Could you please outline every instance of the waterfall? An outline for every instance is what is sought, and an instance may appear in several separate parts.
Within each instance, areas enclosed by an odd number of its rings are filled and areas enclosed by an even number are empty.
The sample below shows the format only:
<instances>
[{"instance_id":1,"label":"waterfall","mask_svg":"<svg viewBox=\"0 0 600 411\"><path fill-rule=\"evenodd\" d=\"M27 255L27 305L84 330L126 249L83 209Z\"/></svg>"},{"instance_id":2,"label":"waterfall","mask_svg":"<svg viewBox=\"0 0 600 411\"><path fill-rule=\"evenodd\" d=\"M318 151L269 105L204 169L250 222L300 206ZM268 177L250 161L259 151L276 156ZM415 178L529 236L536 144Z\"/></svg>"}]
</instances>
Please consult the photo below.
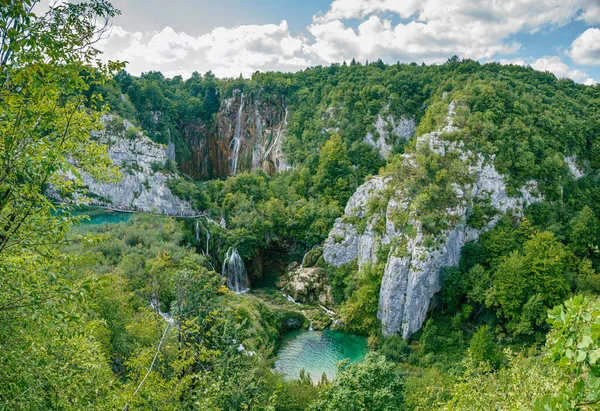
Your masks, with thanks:
<instances>
[{"instance_id":1,"label":"waterfall","mask_svg":"<svg viewBox=\"0 0 600 411\"><path fill-rule=\"evenodd\" d=\"M278 129L276 136L273 142L264 155L263 160L267 160L267 159L274 147L276 147L278 141L284 130L286 125L287 125L288 109L286 104L284 104L284 117L283 121ZM283 101L283 97L282 95L282 99Z\"/></svg>"},{"instance_id":2,"label":"waterfall","mask_svg":"<svg viewBox=\"0 0 600 411\"><path fill-rule=\"evenodd\" d=\"M227 251L223 265L222 274L227 280L227 287L237 293L243 293L249 291L250 282L243 261L236 248L230 247Z\"/></svg>"},{"instance_id":3,"label":"waterfall","mask_svg":"<svg viewBox=\"0 0 600 411\"><path fill-rule=\"evenodd\" d=\"M238 163L239 152L241 143L242 131L242 118L244 103L244 95L245 94L241 93L241 101L236 122L234 137L232 141L232 175L236 175L237 171Z\"/></svg>"},{"instance_id":4,"label":"waterfall","mask_svg":"<svg viewBox=\"0 0 600 411\"><path fill-rule=\"evenodd\" d=\"M305 265L306 259L308 255L312 249L310 250L304 254L300 267L301 268L305 268Z\"/></svg>"},{"instance_id":5,"label":"waterfall","mask_svg":"<svg viewBox=\"0 0 600 411\"><path fill-rule=\"evenodd\" d=\"M158 300L158 298L154 297L150 302L150 306L168 323L172 323L174 320L170 314L168 313L162 312L160 309L160 304Z\"/></svg>"},{"instance_id":6,"label":"waterfall","mask_svg":"<svg viewBox=\"0 0 600 411\"><path fill-rule=\"evenodd\" d=\"M201 240L200 235L200 228L201 226L204 230L206 234L206 248L205 253L208 257L209 251L209 247L210 233L208 229L202 224L200 223L200 219L196 219L196 227L195 229L196 239L199 244Z\"/></svg>"}]
</instances>

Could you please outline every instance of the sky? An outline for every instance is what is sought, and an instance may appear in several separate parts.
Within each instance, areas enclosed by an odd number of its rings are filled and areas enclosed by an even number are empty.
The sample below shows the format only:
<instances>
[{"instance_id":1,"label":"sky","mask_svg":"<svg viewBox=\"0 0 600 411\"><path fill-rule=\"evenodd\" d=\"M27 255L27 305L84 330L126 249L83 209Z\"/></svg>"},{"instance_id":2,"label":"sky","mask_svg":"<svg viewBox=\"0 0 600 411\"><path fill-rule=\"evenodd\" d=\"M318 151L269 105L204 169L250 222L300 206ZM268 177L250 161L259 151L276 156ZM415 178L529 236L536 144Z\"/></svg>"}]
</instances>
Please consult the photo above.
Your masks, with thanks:
<instances>
[{"instance_id":1,"label":"sky","mask_svg":"<svg viewBox=\"0 0 600 411\"><path fill-rule=\"evenodd\" d=\"M219 77L249 77L256 71L276 71L293 72L317 65L326 65L355 59L362 62L380 59L387 63L404 62L441 64L454 55L483 62L496 61L508 64L530 65L536 70L553 72L559 78L566 77L591 86L600 80L600 0L194 0L112 0L113 5L123 13L114 20L109 36L98 45L107 59L128 61L127 71L135 75L154 70L162 71L168 77L180 75L187 79L195 70L202 74L210 70Z\"/></svg>"}]
</instances>

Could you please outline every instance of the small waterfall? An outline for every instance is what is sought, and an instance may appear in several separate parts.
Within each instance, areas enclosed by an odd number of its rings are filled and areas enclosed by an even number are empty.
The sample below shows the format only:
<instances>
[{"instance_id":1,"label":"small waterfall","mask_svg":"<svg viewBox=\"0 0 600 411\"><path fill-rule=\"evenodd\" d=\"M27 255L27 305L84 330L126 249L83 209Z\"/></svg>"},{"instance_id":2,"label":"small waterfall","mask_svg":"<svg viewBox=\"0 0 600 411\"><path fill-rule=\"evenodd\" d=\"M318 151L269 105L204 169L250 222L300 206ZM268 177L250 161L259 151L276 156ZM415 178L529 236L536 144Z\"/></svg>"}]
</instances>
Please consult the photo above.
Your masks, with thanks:
<instances>
[{"instance_id":1,"label":"small waterfall","mask_svg":"<svg viewBox=\"0 0 600 411\"><path fill-rule=\"evenodd\" d=\"M201 240L200 235L200 227L205 230L206 236L206 248L205 253L208 257L209 252L209 248L210 232L204 225L200 223L200 219L196 219L196 227L195 229L196 239L199 244Z\"/></svg>"},{"instance_id":2,"label":"small waterfall","mask_svg":"<svg viewBox=\"0 0 600 411\"><path fill-rule=\"evenodd\" d=\"M157 298L155 297L150 301L150 305L166 322L171 323L175 320L172 317L169 313L162 312L160 309L160 304Z\"/></svg>"},{"instance_id":3,"label":"small waterfall","mask_svg":"<svg viewBox=\"0 0 600 411\"><path fill-rule=\"evenodd\" d=\"M206 253L207 257L209 253L209 246L210 234L209 230L205 227L202 227L205 229L206 235Z\"/></svg>"},{"instance_id":4,"label":"small waterfall","mask_svg":"<svg viewBox=\"0 0 600 411\"><path fill-rule=\"evenodd\" d=\"M231 157L232 165L232 175L236 175L237 171L238 163L239 152L241 144L242 130L242 119L244 104L244 95L245 94L241 93L241 101L236 122L234 137L232 141L232 159Z\"/></svg>"},{"instance_id":5,"label":"small waterfall","mask_svg":"<svg viewBox=\"0 0 600 411\"><path fill-rule=\"evenodd\" d=\"M286 125L287 125L288 109L286 104L284 104L284 117L283 121L278 129L276 136L273 142L264 155L263 160L267 160L270 154L273 149L277 144L280 137L282 135ZM282 102L283 100L283 95L282 97Z\"/></svg>"},{"instance_id":6,"label":"small waterfall","mask_svg":"<svg viewBox=\"0 0 600 411\"><path fill-rule=\"evenodd\" d=\"M230 247L227 251L223 265L222 274L227 280L227 287L231 290L237 293L243 293L249 291L250 282L243 261L236 248Z\"/></svg>"},{"instance_id":7,"label":"small waterfall","mask_svg":"<svg viewBox=\"0 0 600 411\"><path fill-rule=\"evenodd\" d=\"M301 268L305 268L306 259L311 250L310 250L304 254L300 267Z\"/></svg>"},{"instance_id":8,"label":"small waterfall","mask_svg":"<svg viewBox=\"0 0 600 411\"><path fill-rule=\"evenodd\" d=\"M314 330L312 324L312 319L307 316L304 310L301 310L302 314L307 318L309 322L308 331L312 331Z\"/></svg>"}]
</instances>

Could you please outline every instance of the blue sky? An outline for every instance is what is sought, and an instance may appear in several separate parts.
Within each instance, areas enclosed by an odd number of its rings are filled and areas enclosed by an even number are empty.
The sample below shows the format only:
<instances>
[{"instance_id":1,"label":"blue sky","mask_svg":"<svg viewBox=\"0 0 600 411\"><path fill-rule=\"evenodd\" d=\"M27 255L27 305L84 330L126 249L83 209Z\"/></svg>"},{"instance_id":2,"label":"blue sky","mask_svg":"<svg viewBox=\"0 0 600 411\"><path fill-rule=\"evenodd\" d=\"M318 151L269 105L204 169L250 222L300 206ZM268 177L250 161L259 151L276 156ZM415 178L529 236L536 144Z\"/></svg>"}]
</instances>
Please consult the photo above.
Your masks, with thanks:
<instances>
[{"instance_id":1,"label":"blue sky","mask_svg":"<svg viewBox=\"0 0 600 411\"><path fill-rule=\"evenodd\" d=\"M110 37L100 44L107 58L129 61L128 70L135 74L151 70L159 70L169 76L180 75L187 77L195 70L201 73L211 70L220 77L247 76L258 70L296 71L311 66L355 59L362 61L380 58L389 63L397 61L437 64L456 54L460 57L526 65L583 83L592 84L600 80L600 0L272 0L226 0L214 1L172 0L167 3L160 0L111 0L123 12L115 21Z\"/></svg>"}]
</instances>

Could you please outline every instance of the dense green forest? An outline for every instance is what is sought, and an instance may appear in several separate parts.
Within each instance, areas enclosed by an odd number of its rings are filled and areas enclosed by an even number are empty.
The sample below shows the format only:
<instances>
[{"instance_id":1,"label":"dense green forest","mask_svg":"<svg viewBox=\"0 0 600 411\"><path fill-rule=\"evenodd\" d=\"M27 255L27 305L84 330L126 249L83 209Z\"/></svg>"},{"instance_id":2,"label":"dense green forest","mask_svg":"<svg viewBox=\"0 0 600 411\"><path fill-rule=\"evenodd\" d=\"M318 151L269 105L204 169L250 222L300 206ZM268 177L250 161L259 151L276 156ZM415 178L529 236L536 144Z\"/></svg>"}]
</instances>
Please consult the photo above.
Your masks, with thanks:
<instances>
[{"instance_id":1,"label":"dense green forest","mask_svg":"<svg viewBox=\"0 0 600 411\"><path fill-rule=\"evenodd\" d=\"M600 402L600 254L600 184L600 86L585 86L528 68L452 58L440 66L352 62L293 73L257 73L250 79L218 79L210 73L168 79L156 71L132 77L121 63L97 64L93 40L102 33L96 18L112 18L119 12L102 0L56 5L47 15L35 16L32 1L0 3L0 27L4 47L0 51L0 407L9 409L263 410L598 409ZM381 262L359 271L355 263L337 268L325 264L318 251L354 191L371 175L384 175L408 192L417 193L421 220L433 240L450 223L441 211L453 205L452 184L468 178L461 157L441 156L417 145L415 139L390 139L394 154L385 160L363 140L381 113L399 113L417 121L416 138L446 126L448 104L456 101L455 129L444 136L491 160L513 191L533 179L544 199L528 207L523 214L508 212L478 240L463 247L459 266L442 268L443 289L422 330L406 341L396 335L384 337L376 315L383 270ZM65 198L84 188L80 181L63 179L65 173L82 170L103 182L117 181L121 174L89 131L101 128L100 116L107 111L129 120L160 144L175 143L180 178L168 182L172 191L223 223L211 225L211 238L194 235L193 221L137 214L121 224L87 225L78 208L57 208L46 195L49 184ZM237 247L254 281L262 277L271 254L301 255L313 249L315 265L325 270L342 328L369 337L370 352L362 362L341 364L335 380L303 374L293 381L272 370L282 333L309 325L302 310L275 291L243 294L231 293L219 271L229 247ZM270 102L284 98L290 113L284 150L292 169L273 176L259 170L205 181L188 172L194 124L212 128L221 104L236 89ZM470 227L483 227L495 213L488 203L477 204L469 218ZM584 173L579 179L571 174L565 157L573 158ZM413 154L416 166L407 171L402 154Z\"/></svg>"}]
</instances>

